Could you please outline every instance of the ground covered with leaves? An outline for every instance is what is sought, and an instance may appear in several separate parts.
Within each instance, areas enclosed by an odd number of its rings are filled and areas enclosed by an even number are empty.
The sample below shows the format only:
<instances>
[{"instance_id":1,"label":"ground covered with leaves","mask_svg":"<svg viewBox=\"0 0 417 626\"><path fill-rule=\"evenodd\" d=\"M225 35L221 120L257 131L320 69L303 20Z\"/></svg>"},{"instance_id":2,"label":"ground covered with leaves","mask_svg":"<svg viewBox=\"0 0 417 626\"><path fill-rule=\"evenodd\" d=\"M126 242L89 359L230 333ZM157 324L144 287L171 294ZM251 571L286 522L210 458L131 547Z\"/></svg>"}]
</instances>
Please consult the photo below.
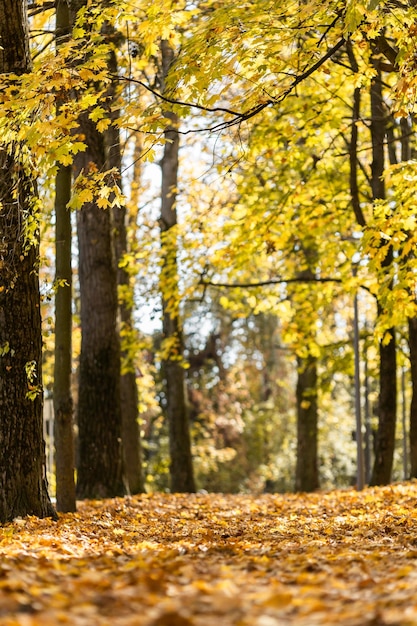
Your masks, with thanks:
<instances>
[{"instance_id":1,"label":"ground covered with leaves","mask_svg":"<svg viewBox=\"0 0 417 626\"><path fill-rule=\"evenodd\" d=\"M80 503L77 514L60 515L58 522L33 518L18 519L0 529L0 624L10 626L102 625L135 626L271 626L331 624L346 626L417 625L417 482L357 492L353 490L305 495L179 495L157 494L111 500Z\"/></svg>"}]
</instances>

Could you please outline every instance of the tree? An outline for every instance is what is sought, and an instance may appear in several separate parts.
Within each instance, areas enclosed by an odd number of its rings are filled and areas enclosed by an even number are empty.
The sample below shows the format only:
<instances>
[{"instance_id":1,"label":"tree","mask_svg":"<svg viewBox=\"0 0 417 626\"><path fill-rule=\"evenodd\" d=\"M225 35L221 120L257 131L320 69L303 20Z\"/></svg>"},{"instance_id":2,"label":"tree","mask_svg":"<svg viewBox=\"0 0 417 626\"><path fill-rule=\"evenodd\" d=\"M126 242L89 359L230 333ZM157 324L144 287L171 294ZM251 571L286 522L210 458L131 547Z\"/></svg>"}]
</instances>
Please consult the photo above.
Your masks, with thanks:
<instances>
[{"instance_id":1,"label":"tree","mask_svg":"<svg viewBox=\"0 0 417 626\"><path fill-rule=\"evenodd\" d=\"M77 213L77 227L79 258L79 283L80 287L82 340L79 367L79 380L77 413L78 437L77 494L81 498L113 497L124 494L122 468L120 378L120 349L118 326L117 272L113 237L112 212L99 206L95 197L84 204ZM104 137L87 111L79 116L79 130L85 138L86 150L75 157L75 176L87 178L96 172L104 172L106 167L106 157ZM76 23L76 10L87 6L84 0L72 2L72 24ZM99 89L99 84L90 84L90 88Z\"/></svg>"},{"instance_id":2,"label":"tree","mask_svg":"<svg viewBox=\"0 0 417 626\"><path fill-rule=\"evenodd\" d=\"M165 384L166 408L169 430L171 490L175 492L195 492L195 486L192 463L190 434L187 410L183 357L184 349L179 303L176 233L177 216L176 202L178 179L178 153L179 149L178 118L174 113L166 113L169 123L165 131L165 142L163 156L161 160L162 181L161 188L161 248L163 262L160 281L162 297L163 316L164 354L162 368ZM167 40L161 40L161 81L163 88L166 76L174 57L174 52Z\"/></svg>"},{"instance_id":3,"label":"tree","mask_svg":"<svg viewBox=\"0 0 417 626\"><path fill-rule=\"evenodd\" d=\"M2 480L0 503L0 522L5 523L18 516L35 515L41 517L56 516L47 492L45 473L45 456L42 423L42 344L38 271L39 232L37 224L39 217L36 182L31 171L30 154L26 146L3 140L0 146L0 224L1 239L0 250L0 445L2 452L0 458L0 473ZM27 3L23 0L0 0L0 71L6 84L13 88L13 81L31 68L28 40Z\"/></svg>"},{"instance_id":4,"label":"tree","mask_svg":"<svg viewBox=\"0 0 417 626\"><path fill-rule=\"evenodd\" d=\"M378 428L376 440L375 460L371 478L371 485L386 484L390 482L393 462L395 443L396 409L397 396L396 371L396 350L395 327L388 328L384 338L380 343L380 385L378 411ZM379 70L371 84L371 130L372 150L371 181L372 197L375 203L386 198L385 185L383 177L385 160L386 114L384 107L382 93L382 81L381 72ZM381 241L381 246L387 248L381 264L381 268L389 268L393 262L393 252L389 244ZM378 304L380 314L383 313L380 300Z\"/></svg>"},{"instance_id":5,"label":"tree","mask_svg":"<svg viewBox=\"0 0 417 626\"><path fill-rule=\"evenodd\" d=\"M126 222L128 214L125 204L112 208L114 246L116 259L121 341L121 376L120 383L122 426L122 443L125 478L130 494L136 494L144 491L138 405L138 395L135 363L128 345L134 331L132 315L134 294L129 273L126 267L123 263L124 257L129 251ZM122 161L120 141L120 133L117 122L119 112L116 108L110 115L113 122L105 132L106 168L121 173L122 167ZM115 47L116 41L109 52L108 66L112 75L116 77L118 67ZM108 90L109 102L116 104L118 97L118 87L114 78L110 83ZM109 39L116 39L117 33L110 27L109 32Z\"/></svg>"},{"instance_id":6,"label":"tree","mask_svg":"<svg viewBox=\"0 0 417 626\"><path fill-rule=\"evenodd\" d=\"M306 359L298 359L298 365L299 369L296 388L297 408L297 460L295 482L295 490L300 491L313 491L319 488L318 463L318 426L317 383L317 361L315 357L310 356Z\"/></svg>"},{"instance_id":7,"label":"tree","mask_svg":"<svg viewBox=\"0 0 417 626\"><path fill-rule=\"evenodd\" d=\"M55 184L56 251L55 259L56 269L55 322L54 387L53 391L54 411L56 482L57 511L69 512L76 510L74 466L75 460L73 422L73 406L71 384L72 360L72 286L71 243L72 237L71 212L68 206L71 198L72 182L72 166L60 163L58 167ZM66 0L58 0L56 7L56 35L58 43L69 34L70 26L69 10ZM59 115L59 103L57 112Z\"/></svg>"}]
</instances>

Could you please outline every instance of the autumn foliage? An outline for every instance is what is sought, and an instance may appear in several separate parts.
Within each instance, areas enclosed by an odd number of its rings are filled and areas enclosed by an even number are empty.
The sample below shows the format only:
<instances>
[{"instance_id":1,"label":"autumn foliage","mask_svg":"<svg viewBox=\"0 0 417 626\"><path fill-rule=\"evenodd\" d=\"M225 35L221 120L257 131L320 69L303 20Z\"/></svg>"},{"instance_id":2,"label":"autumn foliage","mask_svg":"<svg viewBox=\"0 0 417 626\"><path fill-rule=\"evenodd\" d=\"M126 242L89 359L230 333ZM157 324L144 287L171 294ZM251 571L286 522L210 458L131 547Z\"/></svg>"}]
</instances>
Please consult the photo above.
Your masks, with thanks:
<instances>
[{"instance_id":1,"label":"autumn foliage","mask_svg":"<svg viewBox=\"0 0 417 626\"><path fill-rule=\"evenodd\" d=\"M417 515L416 508L417 484L413 482L357 492L352 490L323 493L262 496L210 494L183 495L157 494L81 503L77 514L60 515L58 522L33 518L18 519L0 529L0 624L7 626L105 625L114 623L123 626L209 626L216 625L263 626L337 624L348 626L417 624Z\"/></svg>"}]
</instances>

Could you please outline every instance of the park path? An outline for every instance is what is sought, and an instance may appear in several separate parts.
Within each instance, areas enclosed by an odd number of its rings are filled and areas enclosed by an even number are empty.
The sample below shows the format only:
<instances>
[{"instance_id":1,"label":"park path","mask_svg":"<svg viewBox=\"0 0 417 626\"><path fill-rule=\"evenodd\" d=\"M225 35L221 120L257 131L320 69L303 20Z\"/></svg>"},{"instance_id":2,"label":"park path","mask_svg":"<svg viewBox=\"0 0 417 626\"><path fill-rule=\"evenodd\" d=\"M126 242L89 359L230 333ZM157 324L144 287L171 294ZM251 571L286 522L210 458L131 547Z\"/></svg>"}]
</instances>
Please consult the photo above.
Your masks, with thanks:
<instances>
[{"instance_id":1,"label":"park path","mask_svg":"<svg viewBox=\"0 0 417 626\"><path fill-rule=\"evenodd\" d=\"M0 529L0 625L6 626L212 626L311 626L327 624L342 626L417 626L417 481L380 488L286 495L156 494L80 503L76 514L60 515L58 522L33 518L18 519Z\"/></svg>"}]
</instances>

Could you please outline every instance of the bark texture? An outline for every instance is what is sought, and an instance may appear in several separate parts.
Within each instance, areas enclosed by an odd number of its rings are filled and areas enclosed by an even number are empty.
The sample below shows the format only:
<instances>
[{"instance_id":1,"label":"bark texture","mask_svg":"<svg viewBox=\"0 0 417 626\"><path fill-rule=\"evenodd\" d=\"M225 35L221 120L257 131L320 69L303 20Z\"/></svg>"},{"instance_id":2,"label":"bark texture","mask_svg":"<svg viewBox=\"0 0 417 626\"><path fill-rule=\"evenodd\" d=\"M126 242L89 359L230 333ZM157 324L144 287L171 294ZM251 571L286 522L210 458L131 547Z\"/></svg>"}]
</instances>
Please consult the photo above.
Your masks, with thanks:
<instances>
[{"instance_id":1,"label":"bark texture","mask_svg":"<svg viewBox=\"0 0 417 626\"><path fill-rule=\"evenodd\" d=\"M100 209L93 200L84 204L77 214L77 230L79 254L79 275L82 337L80 359L77 415L78 435L77 458L77 485L76 490L78 498L102 498L123 495L125 491L123 476L121 411L120 398L120 347L118 325L117 275L113 239L112 211ZM84 135L87 148L85 152L77 154L75 160L75 177L80 173L88 176L92 172L106 170L106 154L104 138L86 113L79 117L79 131ZM70 0L71 24L76 20L76 12L89 4L86 0Z\"/></svg>"},{"instance_id":2,"label":"bark texture","mask_svg":"<svg viewBox=\"0 0 417 626\"><path fill-rule=\"evenodd\" d=\"M77 227L79 254L79 276L81 307L81 322L82 336L79 371L78 408L77 413L78 435L77 495L81 498L113 497L124 493L122 470L120 383L120 350L117 323L118 312L116 270L112 239L111 211L101 209L92 201L85 204L77 214ZM76 169L88 174L90 167L105 168L104 141L87 115L83 115L80 124L88 149L76 156Z\"/></svg>"},{"instance_id":3,"label":"bark texture","mask_svg":"<svg viewBox=\"0 0 417 626\"><path fill-rule=\"evenodd\" d=\"M18 516L33 515L40 517L56 515L47 493L42 422L42 345L38 267L38 244L36 237L29 241L24 230L28 219L35 218L36 182L32 179L29 167L30 158L25 159L25 148L21 147L18 155L0 144L0 426L0 523L5 523ZM27 26L26 3L21 0L0 0L0 74L12 73L21 74L30 69Z\"/></svg>"}]
</instances>

